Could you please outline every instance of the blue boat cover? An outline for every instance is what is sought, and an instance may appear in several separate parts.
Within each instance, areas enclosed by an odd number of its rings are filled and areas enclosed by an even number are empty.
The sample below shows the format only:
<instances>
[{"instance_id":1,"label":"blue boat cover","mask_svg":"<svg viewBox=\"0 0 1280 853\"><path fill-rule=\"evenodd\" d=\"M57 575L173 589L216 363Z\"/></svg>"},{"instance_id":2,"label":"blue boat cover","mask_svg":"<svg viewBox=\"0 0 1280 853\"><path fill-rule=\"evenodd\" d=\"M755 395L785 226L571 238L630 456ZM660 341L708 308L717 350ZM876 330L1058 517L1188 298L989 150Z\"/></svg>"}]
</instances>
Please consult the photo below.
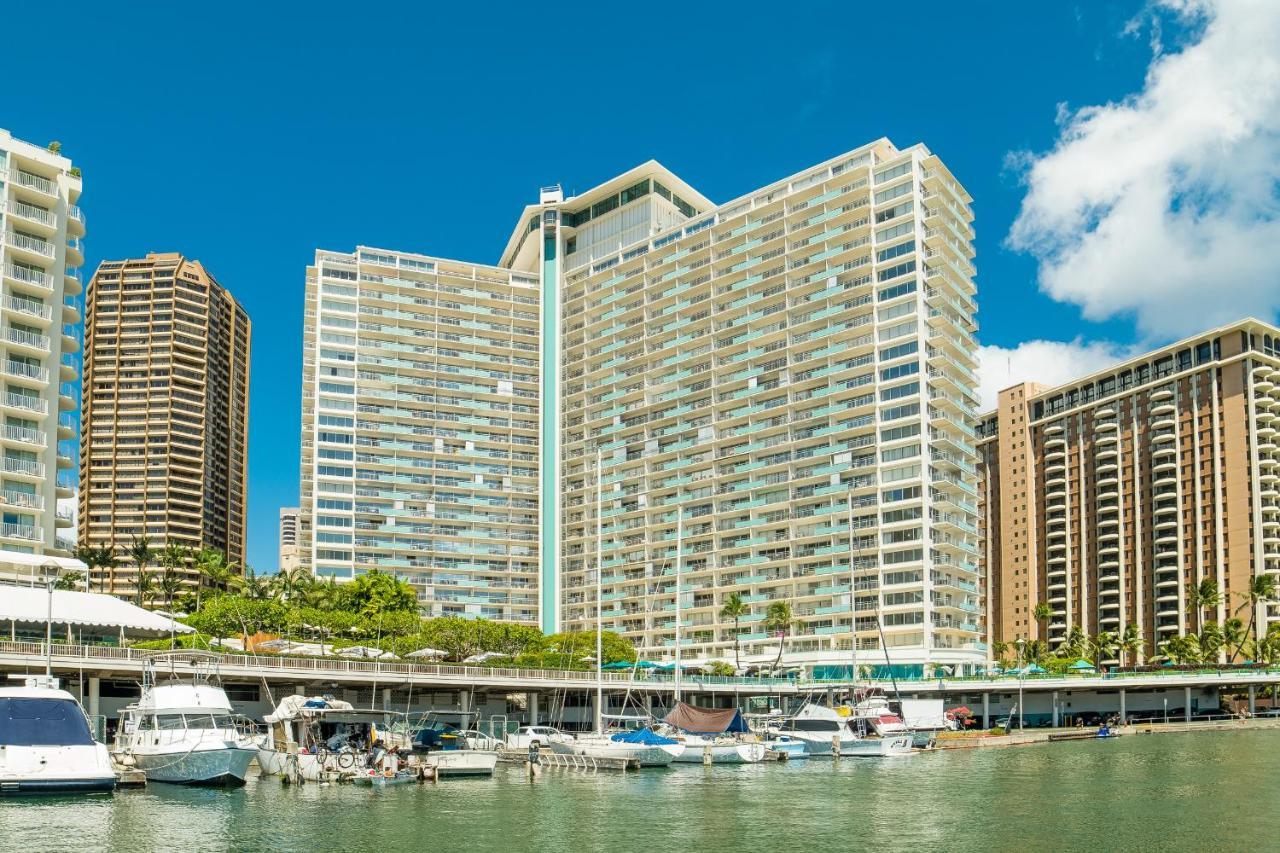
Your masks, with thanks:
<instances>
[{"instance_id":1,"label":"blue boat cover","mask_svg":"<svg viewBox=\"0 0 1280 853\"><path fill-rule=\"evenodd\" d=\"M661 736L646 728L626 732L622 732L612 735L611 740L617 742L655 746L677 744L678 741Z\"/></svg>"}]
</instances>

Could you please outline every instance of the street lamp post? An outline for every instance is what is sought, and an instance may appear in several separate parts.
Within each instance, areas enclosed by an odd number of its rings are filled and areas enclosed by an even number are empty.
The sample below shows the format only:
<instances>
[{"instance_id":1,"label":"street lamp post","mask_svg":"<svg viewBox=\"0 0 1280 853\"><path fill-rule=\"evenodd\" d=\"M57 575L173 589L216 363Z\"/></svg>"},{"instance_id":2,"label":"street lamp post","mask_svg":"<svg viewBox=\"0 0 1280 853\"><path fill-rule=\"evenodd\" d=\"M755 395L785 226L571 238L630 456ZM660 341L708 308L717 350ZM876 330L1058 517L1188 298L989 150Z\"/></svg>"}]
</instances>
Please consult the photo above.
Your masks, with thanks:
<instances>
[{"instance_id":1,"label":"street lamp post","mask_svg":"<svg viewBox=\"0 0 1280 853\"><path fill-rule=\"evenodd\" d=\"M52 562L47 562L41 567L44 578L47 595L47 609L45 655L45 674L47 680L52 678L51 654L52 622L54 592L60 571L60 566Z\"/></svg>"},{"instance_id":2,"label":"street lamp post","mask_svg":"<svg viewBox=\"0 0 1280 853\"><path fill-rule=\"evenodd\" d=\"M1025 638L1018 638L1016 641L1019 651L1019 658L1018 701L1017 705L1018 713L1018 727L1021 731L1024 728L1023 689L1025 674L1025 663L1024 654Z\"/></svg>"}]
</instances>

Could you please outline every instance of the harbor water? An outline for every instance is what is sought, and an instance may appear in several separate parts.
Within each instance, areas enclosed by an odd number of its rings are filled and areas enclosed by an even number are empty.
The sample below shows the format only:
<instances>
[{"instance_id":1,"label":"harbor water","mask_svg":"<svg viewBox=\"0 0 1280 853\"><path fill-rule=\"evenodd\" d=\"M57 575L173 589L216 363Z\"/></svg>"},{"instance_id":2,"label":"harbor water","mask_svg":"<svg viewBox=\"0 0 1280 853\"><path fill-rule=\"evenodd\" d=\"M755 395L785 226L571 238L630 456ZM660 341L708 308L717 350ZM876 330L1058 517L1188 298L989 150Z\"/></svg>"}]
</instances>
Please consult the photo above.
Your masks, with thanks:
<instances>
[{"instance_id":1,"label":"harbor water","mask_svg":"<svg viewBox=\"0 0 1280 853\"><path fill-rule=\"evenodd\" d=\"M0 800L0 849L18 851L394 851L398 850L567 851L893 850L1274 850L1277 826L1274 804L1280 799L1280 731L1250 731L1126 736L1115 740L1042 744L1016 748L947 750L898 759L841 759L708 767L692 765L627 773L546 770L533 782L517 767L501 766L495 777L373 790L350 786L289 787L254 776L243 789L211 790L152 784L147 789L88 799Z\"/></svg>"}]
</instances>

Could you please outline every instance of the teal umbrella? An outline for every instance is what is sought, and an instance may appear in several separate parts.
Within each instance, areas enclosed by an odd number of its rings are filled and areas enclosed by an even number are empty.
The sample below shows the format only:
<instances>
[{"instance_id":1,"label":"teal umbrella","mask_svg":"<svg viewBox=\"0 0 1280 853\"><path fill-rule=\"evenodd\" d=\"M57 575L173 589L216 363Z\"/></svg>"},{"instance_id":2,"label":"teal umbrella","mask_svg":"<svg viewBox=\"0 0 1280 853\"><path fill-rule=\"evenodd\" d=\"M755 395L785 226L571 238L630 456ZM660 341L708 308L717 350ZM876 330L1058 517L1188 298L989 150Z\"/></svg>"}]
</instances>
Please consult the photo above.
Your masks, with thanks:
<instances>
[{"instance_id":1,"label":"teal umbrella","mask_svg":"<svg viewBox=\"0 0 1280 853\"><path fill-rule=\"evenodd\" d=\"M625 661L618 661L606 664L601 667L604 670L626 670L632 668L632 663Z\"/></svg>"},{"instance_id":2,"label":"teal umbrella","mask_svg":"<svg viewBox=\"0 0 1280 853\"><path fill-rule=\"evenodd\" d=\"M1088 661L1083 659L1079 659L1067 668L1072 671L1086 672L1095 672L1096 670L1094 666Z\"/></svg>"},{"instance_id":3,"label":"teal umbrella","mask_svg":"<svg viewBox=\"0 0 1280 853\"><path fill-rule=\"evenodd\" d=\"M1046 673L1045 669L1037 664L1031 663L1022 671L1027 674L1040 673Z\"/></svg>"}]
</instances>

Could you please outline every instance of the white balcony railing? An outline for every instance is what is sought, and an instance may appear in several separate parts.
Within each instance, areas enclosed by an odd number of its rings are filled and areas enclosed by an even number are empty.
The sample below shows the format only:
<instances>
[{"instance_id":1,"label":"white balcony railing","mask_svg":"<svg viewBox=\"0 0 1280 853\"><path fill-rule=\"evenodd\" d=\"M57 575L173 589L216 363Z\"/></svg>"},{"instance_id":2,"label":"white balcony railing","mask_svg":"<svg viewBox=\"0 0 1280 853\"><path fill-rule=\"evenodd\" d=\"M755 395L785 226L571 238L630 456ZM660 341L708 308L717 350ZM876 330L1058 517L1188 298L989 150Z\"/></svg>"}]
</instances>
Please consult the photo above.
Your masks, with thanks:
<instances>
[{"instance_id":1,"label":"white balcony railing","mask_svg":"<svg viewBox=\"0 0 1280 853\"><path fill-rule=\"evenodd\" d=\"M19 394L7 393L4 399L4 404L10 407L43 414L48 413L48 401L44 399L37 397Z\"/></svg>"},{"instance_id":2,"label":"white balcony railing","mask_svg":"<svg viewBox=\"0 0 1280 853\"><path fill-rule=\"evenodd\" d=\"M4 297L4 308L23 314L48 320L52 318L52 306L31 300L13 297Z\"/></svg>"},{"instance_id":3,"label":"white balcony railing","mask_svg":"<svg viewBox=\"0 0 1280 853\"><path fill-rule=\"evenodd\" d=\"M46 433L42 430L33 429L12 425L4 425L4 430L2 434L5 439L39 445L45 445Z\"/></svg>"},{"instance_id":4,"label":"white balcony railing","mask_svg":"<svg viewBox=\"0 0 1280 853\"><path fill-rule=\"evenodd\" d=\"M10 179L15 185L26 187L51 196L57 196L58 192L56 183L48 178L18 169L10 170Z\"/></svg>"},{"instance_id":5,"label":"white balcony railing","mask_svg":"<svg viewBox=\"0 0 1280 853\"><path fill-rule=\"evenodd\" d=\"M53 244L41 239L13 231L7 231L6 240L12 246L52 259L55 253Z\"/></svg>"},{"instance_id":6,"label":"white balcony railing","mask_svg":"<svg viewBox=\"0 0 1280 853\"><path fill-rule=\"evenodd\" d=\"M5 538L20 539L35 542L43 542L43 529L30 525L9 523L5 523L0 526L0 536Z\"/></svg>"},{"instance_id":7,"label":"white balcony railing","mask_svg":"<svg viewBox=\"0 0 1280 853\"><path fill-rule=\"evenodd\" d=\"M50 338L46 335L10 328L6 328L5 337L8 342L48 351L50 347Z\"/></svg>"},{"instance_id":8,"label":"white balcony railing","mask_svg":"<svg viewBox=\"0 0 1280 853\"><path fill-rule=\"evenodd\" d=\"M5 362L2 369L5 374L48 383L49 377L49 372L47 368L28 364L17 361L10 360Z\"/></svg>"},{"instance_id":9,"label":"white balcony railing","mask_svg":"<svg viewBox=\"0 0 1280 853\"><path fill-rule=\"evenodd\" d=\"M57 227L56 215L51 211L16 199L9 202L8 210L11 214L52 227Z\"/></svg>"},{"instance_id":10,"label":"white balcony railing","mask_svg":"<svg viewBox=\"0 0 1280 853\"><path fill-rule=\"evenodd\" d=\"M38 510L44 510L44 499L42 495L23 492L8 489L0 490L0 502L7 505Z\"/></svg>"},{"instance_id":11,"label":"white balcony railing","mask_svg":"<svg viewBox=\"0 0 1280 853\"><path fill-rule=\"evenodd\" d=\"M7 473L19 474L36 477L43 477L45 469L44 463L22 459L3 457L0 461L0 469Z\"/></svg>"}]
</instances>

